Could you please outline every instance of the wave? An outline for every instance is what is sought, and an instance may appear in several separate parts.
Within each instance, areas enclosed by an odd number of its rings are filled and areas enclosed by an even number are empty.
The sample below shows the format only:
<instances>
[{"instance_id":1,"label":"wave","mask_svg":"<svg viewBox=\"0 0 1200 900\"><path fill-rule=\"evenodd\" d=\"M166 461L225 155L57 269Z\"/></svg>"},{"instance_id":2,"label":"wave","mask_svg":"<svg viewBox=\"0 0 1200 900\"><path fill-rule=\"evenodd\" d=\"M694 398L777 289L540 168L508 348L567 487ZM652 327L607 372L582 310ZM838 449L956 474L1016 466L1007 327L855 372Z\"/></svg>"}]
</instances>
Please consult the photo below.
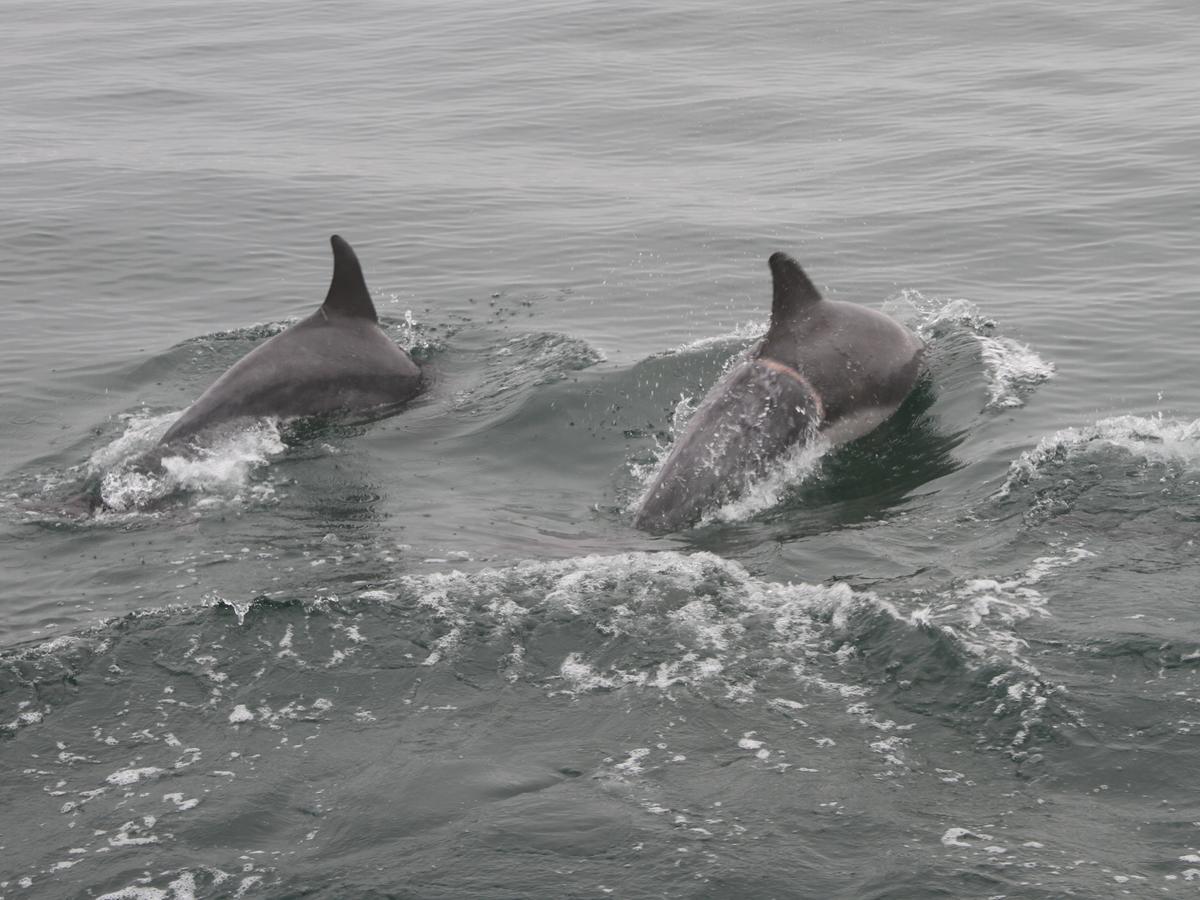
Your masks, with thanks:
<instances>
[{"instance_id":1,"label":"wave","mask_svg":"<svg viewBox=\"0 0 1200 900\"><path fill-rule=\"evenodd\" d=\"M1126 415L1101 419L1089 426L1064 428L1040 440L1036 447L1023 453L1011 464L1004 482L996 493L996 498L1006 498L1019 486L1027 485L1033 480L1075 460L1107 451L1114 451L1150 464L1175 467L1184 472L1193 472L1200 468L1200 419L1189 421L1167 418L1160 414L1150 417Z\"/></svg>"},{"instance_id":2,"label":"wave","mask_svg":"<svg viewBox=\"0 0 1200 900\"><path fill-rule=\"evenodd\" d=\"M1087 554L1079 548L1035 561L1015 577L967 580L933 595L891 598L841 582L817 584L773 582L711 553L628 553L391 577L343 585L337 596L323 586L307 599L257 598L241 604L210 594L209 607L144 610L83 632L0 652L0 751L40 756L13 790L14 814L31 814L49 801L60 815L21 876L43 886L67 877L59 863L73 860L97 892L138 889L170 896L194 884L207 895L291 882L275 858L259 857L234 880L232 861L267 839L300 851L295 860L324 870L349 854L392 854L397 840L427 834L436 845L466 824L501 834L519 796L523 829L542 814L598 817L629 843L629 815L668 820L698 840L738 841L752 824L699 816L688 806L697 789L672 790L673 775L774 795L781 776L859 786L926 774L924 741L942 741L931 720L994 733L1013 759L1036 755L1031 742L1063 721L1062 697L1029 663L1017 628L1048 613L1042 584ZM228 836L204 866L180 868L179 851L210 844L217 833ZM123 853L133 849L156 878L131 883ZM584 785L582 797L563 793L574 778Z\"/></svg>"},{"instance_id":3,"label":"wave","mask_svg":"<svg viewBox=\"0 0 1200 900\"><path fill-rule=\"evenodd\" d=\"M1055 365L1041 357L1033 348L1013 338L996 333L999 327L996 321L985 314L970 300L949 298L927 298L917 291L907 290L890 303L916 310L917 320L913 327L928 341L936 341L956 333L969 335L977 344L987 384L988 399L985 409L1000 410L1021 407L1038 386L1054 376Z\"/></svg>"}]
</instances>

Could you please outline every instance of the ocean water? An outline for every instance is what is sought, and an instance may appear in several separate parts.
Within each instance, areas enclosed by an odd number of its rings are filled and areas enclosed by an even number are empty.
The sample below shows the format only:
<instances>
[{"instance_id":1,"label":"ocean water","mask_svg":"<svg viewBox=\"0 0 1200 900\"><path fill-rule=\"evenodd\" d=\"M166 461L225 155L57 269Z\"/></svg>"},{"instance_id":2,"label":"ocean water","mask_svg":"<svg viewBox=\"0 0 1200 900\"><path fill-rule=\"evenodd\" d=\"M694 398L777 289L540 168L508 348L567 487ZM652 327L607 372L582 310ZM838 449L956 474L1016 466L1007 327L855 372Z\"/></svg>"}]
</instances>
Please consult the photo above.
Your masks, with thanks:
<instances>
[{"instance_id":1,"label":"ocean water","mask_svg":"<svg viewBox=\"0 0 1200 900\"><path fill-rule=\"evenodd\" d=\"M1200 105L1200 15L1185 1L748 4L157 2L6 2L0 39L0 299L0 897L909 898L1191 897L1200 892L1200 319ZM892 422L852 446L785 459L747 494L683 533L654 537L631 528L631 508L697 399L765 328L771 252L791 252L830 296L888 310L929 343L929 381ZM234 360L322 301L334 231L355 244L386 329L436 374L432 391L401 414L368 425L259 422L161 476L140 476L126 464ZM102 479L109 511L86 518L63 503L88 477Z\"/></svg>"}]
</instances>

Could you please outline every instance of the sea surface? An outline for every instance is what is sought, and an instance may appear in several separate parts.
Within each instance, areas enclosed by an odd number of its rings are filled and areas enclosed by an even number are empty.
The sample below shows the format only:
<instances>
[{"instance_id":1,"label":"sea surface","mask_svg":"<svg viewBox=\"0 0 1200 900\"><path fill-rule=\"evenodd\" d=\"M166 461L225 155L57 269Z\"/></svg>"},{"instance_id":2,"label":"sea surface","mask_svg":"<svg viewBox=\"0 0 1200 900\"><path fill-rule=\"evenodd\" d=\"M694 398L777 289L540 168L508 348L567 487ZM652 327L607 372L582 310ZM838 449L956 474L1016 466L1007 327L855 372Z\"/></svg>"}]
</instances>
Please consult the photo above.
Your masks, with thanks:
<instances>
[{"instance_id":1,"label":"sea surface","mask_svg":"<svg viewBox=\"0 0 1200 900\"><path fill-rule=\"evenodd\" d=\"M1193 0L889 2L244 2L5 0L0 48L0 898L1087 898L1200 896L1200 11ZM765 328L771 293L767 256L792 253L829 296L889 311L928 342L928 380L892 422L848 447L785 459L743 495L677 535L635 531L631 510L695 403ZM387 331L434 373L432 390L399 415L371 423L259 421L155 475L129 465L212 380L253 347L318 306L329 282L331 233L354 244ZM101 484L107 509L89 516L67 500L88 481Z\"/></svg>"}]
</instances>

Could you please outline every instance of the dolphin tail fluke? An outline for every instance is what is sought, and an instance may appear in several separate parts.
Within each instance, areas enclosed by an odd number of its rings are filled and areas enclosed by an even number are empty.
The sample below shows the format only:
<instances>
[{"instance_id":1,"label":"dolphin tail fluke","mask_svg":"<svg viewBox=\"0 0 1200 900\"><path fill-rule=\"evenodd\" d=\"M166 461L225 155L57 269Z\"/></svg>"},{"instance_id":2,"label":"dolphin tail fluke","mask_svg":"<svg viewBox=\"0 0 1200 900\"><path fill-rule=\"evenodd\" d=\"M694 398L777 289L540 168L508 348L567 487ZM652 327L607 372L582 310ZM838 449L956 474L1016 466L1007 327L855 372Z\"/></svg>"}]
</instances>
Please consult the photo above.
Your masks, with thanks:
<instances>
[{"instance_id":1,"label":"dolphin tail fluke","mask_svg":"<svg viewBox=\"0 0 1200 900\"><path fill-rule=\"evenodd\" d=\"M343 238L335 234L330 238L335 262L330 288L322 307L324 313L353 318L364 318L378 323L378 317L366 285L364 276L355 252Z\"/></svg>"}]
</instances>

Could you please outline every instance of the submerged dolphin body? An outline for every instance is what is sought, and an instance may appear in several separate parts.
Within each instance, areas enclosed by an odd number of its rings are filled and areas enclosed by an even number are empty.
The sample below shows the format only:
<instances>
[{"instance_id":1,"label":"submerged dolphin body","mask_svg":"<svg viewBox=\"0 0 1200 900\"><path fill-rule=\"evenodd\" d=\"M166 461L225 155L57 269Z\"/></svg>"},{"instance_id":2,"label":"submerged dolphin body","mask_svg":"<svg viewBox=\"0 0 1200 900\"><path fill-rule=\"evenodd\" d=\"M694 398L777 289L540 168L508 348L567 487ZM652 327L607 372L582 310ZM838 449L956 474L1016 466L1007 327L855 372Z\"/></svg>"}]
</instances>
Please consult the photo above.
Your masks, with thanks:
<instances>
[{"instance_id":1,"label":"submerged dolphin body","mask_svg":"<svg viewBox=\"0 0 1200 900\"><path fill-rule=\"evenodd\" d=\"M382 330L357 257L347 241L336 235L331 237L334 260L333 278L324 302L316 312L258 346L230 368L181 415L161 438L160 447L173 446L237 420L271 416L293 418L335 413L382 413L413 398L423 387L422 371L405 350L396 345Z\"/></svg>"},{"instance_id":2,"label":"submerged dolphin body","mask_svg":"<svg viewBox=\"0 0 1200 900\"><path fill-rule=\"evenodd\" d=\"M635 526L653 532L667 532L694 524L704 511L733 498L747 478L762 474L770 461L798 443L820 437L834 445L851 441L872 431L896 411L914 387L922 368L923 344L917 336L887 315L856 304L824 299L794 259L780 251L769 258L774 284L770 327L762 343L709 391L667 456L635 514Z\"/></svg>"}]
</instances>

